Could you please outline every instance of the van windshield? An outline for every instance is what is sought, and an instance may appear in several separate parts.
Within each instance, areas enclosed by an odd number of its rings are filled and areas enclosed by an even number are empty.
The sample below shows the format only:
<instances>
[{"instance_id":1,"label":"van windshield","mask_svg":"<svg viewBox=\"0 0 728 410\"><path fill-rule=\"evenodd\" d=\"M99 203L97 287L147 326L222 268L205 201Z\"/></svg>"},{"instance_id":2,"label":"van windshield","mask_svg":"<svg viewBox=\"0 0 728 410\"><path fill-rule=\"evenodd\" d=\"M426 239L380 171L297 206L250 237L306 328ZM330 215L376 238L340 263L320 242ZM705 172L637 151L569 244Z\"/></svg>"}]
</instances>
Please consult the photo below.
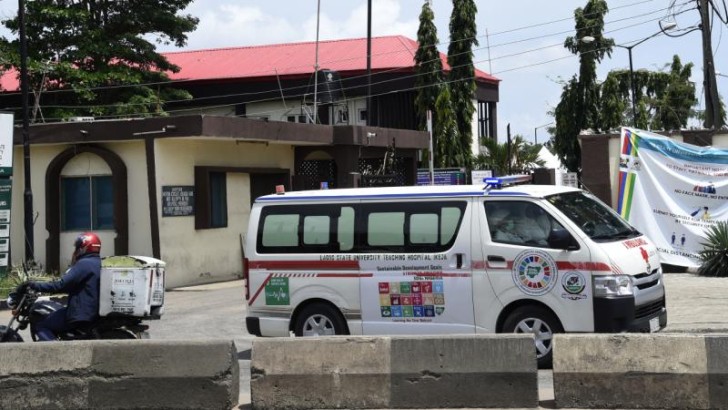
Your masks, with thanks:
<instances>
[{"instance_id":1,"label":"van windshield","mask_svg":"<svg viewBox=\"0 0 728 410\"><path fill-rule=\"evenodd\" d=\"M597 242L606 242L631 238L642 235L615 212L594 196L585 192L573 192L564 194L554 195L546 198L550 203L560 210L563 214L574 222L584 233Z\"/></svg>"}]
</instances>

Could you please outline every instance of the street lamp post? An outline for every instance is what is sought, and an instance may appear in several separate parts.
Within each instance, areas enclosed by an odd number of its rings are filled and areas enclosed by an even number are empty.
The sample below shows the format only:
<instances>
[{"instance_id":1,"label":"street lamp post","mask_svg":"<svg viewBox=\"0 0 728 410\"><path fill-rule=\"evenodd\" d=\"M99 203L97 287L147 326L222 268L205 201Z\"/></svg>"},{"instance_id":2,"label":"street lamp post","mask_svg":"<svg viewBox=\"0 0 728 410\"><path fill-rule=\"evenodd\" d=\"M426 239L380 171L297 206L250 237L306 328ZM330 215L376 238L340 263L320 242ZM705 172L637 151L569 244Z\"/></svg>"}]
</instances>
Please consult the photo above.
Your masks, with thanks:
<instances>
[{"instance_id":1,"label":"street lamp post","mask_svg":"<svg viewBox=\"0 0 728 410\"><path fill-rule=\"evenodd\" d=\"M635 44L631 46L627 46L615 45L615 46L624 48L628 50L629 64L629 76L631 97L632 115L632 125L636 126L637 121L636 106L636 91L634 78L634 74L632 53L632 49L637 45L642 42Z\"/></svg>"},{"instance_id":2,"label":"street lamp post","mask_svg":"<svg viewBox=\"0 0 728 410\"><path fill-rule=\"evenodd\" d=\"M538 126L534 128L534 145L538 144L537 139L537 130L540 128L546 127L553 124L553 122L552 122Z\"/></svg>"},{"instance_id":3,"label":"street lamp post","mask_svg":"<svg viewBox=\"0 0 728 410\"><path fill-rule=\"evenodd\" d=\"M657 36L676 27L677 23L673 22L669 22L661 26L661 30L629 46L614 44L614 46L626 49L628 51L629 63L629 77L631 97L632 113L632 125L637 126L636 99L636 85L634 79L634 74L632 53L632 49L648 40ZM595 39L591 36L586 36L580 39L586 43L592 43Z\"/></svg>"},{"instance_id":4,"label":"street lamp post","mask_svg":"<svg viewBox=\"0 0 728 410\"><path fill-rule=\"evenodd\" d=\"M632 53L632 49L648 40L657 36L663 33L663 30L669 30L675 27L677 23L672 22L665 24L662 30L647 37L629 46L615 44L616 47L625 48L628 52L629 64L631 100L632 110L632 125L637 127L636 99L636 86L634 78L633 60Z\"/></svg>"}]
</instances>

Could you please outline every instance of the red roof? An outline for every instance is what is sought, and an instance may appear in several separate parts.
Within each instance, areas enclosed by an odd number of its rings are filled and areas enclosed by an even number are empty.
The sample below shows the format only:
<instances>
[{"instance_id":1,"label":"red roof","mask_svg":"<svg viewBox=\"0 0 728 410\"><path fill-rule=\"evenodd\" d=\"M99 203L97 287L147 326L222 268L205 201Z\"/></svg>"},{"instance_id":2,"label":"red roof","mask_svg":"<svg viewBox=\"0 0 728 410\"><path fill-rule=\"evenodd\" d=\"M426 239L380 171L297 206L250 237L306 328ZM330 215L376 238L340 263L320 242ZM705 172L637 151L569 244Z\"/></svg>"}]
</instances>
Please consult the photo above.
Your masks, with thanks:
<instances>
[{"instance_id":1,"label":"red roof","mask_svg":"<svg viewBox=\"0 0 728 410\"><path fill-rule=\"evenodd\" d=\"M253 78L257 77L309 75L314 73L316 42L302 42L271 45L185 51L164 53L170 62L179 66L181 71L169 76L176 80L202 80L232 78ZM328 69L340 72L353 71L360 72L366 70L367 38L324 41L318 42L318 64L320 69ZM414 56L417 49L417 42L403 36L388 36L384 37L373 37L371 43L371 67L373 71L414 68ZM478 80L497 83L498 79L476 68L476 76ZM444 68L449 71L445 54L440 53Z\"/></svg>"},{"instance_id":2,"label":"red roof","mask_svg":"<svg viewBox=\"0 0 728 410\"><path fill-rule=\"evenodd\" d=\"M19 88L18 72L15 69L11 69L3 73L0 76L0 92L5 91L17 91Z\"/></svg>"},{"instance_id":3,"label":"red roof","mask_svg":"<svg viewBox=\"0 0 728 410\"><path fill-rule=\"evenodd\" d=\"M316 48L316 42L302 42L271 45L210 49L161 53L172 63L180 67L181 71L168 75L173 80L195 81L200 80L235 79L280 76L294 76L311 75L314 71ZM318 41L318 64L320 69L328 69L340 72L362 72L366 70L367 38L326 41ZM371 67L374 72L391 69L413 69L417 42L404 36L386 36L371 38ZM15 71L8 71L0 79L0 87L4 90L17 90L19 86ZM476 68L476 80L494 83L500 80ZM445 54L440 53L444 69L449 70Z\"/></svg>"}]
</instances>

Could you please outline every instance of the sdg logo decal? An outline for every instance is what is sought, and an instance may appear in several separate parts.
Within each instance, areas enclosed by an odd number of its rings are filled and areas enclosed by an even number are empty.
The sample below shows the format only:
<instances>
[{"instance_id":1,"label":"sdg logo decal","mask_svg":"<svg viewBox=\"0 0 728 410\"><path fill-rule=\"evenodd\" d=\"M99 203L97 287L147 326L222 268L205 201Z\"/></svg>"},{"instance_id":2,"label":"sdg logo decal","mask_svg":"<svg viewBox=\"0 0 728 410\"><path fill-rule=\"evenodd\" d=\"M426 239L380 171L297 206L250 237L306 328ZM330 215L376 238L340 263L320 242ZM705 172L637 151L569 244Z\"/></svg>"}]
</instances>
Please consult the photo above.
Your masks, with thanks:
<instances>
[{"instance_id":1,"label":"sdg logo decal","mask_svg":"<svg viewBox=\"0 0 728 410\"><path fill-rule=\"evenodd\" d=\"M290 305L289 278L285 277L274 277L265 285L265 295L266 305Z\"/></svg>"},{"instance_id":2,"label":"sdg logo decal","mask_svg":"<svg viewBox=\"0 0 728 410\"><path fill-rule=\"evenodd\" d=\"M557 281L557 269L556 264L552 257L547 253L539 250L528 250L519 254L515 259L513 265L512 275L515 285L526 294L533 296L539 296L547 293L553 288Z\"/></svg>"}]
</instances>

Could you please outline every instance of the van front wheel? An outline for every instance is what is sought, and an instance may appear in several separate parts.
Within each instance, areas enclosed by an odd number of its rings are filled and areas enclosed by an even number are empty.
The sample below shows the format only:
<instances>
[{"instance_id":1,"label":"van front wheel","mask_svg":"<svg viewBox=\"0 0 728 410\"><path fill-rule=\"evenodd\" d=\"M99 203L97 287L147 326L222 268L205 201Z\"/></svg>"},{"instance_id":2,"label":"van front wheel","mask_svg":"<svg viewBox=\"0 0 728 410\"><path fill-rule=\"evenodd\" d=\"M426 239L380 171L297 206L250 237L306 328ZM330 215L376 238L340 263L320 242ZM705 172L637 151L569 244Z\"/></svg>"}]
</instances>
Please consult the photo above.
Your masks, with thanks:
<instances>
[{"instance_id":1,"label":"van front wheel","mask_svg":"<svg viewBox=\"0 0 728 410\"><path fill-rule=\"evenodd\" d=\"M337 310L329 305L317 303L308 306L303 309L298 316L294 328L294 332L296 336L319 336L342 335L346 334L346 327L343 319Z\"/></svg>"},{"instance_id":2,"label":"van front wheel","mask_svg":"<svg viewBox=\"0 0 728 410\"><path fill-rule=\"evenodd\" d=\"M552 352L553 338L554 334L563 332L561 325L557 319L549 311L537 306L523 306L513 311L504 322L503 328L503 332L508 332L529 334L533 334L535 343L538 364L538 368L544 369L551 368L552 364Z\"/></svg>"}]
</instances>

